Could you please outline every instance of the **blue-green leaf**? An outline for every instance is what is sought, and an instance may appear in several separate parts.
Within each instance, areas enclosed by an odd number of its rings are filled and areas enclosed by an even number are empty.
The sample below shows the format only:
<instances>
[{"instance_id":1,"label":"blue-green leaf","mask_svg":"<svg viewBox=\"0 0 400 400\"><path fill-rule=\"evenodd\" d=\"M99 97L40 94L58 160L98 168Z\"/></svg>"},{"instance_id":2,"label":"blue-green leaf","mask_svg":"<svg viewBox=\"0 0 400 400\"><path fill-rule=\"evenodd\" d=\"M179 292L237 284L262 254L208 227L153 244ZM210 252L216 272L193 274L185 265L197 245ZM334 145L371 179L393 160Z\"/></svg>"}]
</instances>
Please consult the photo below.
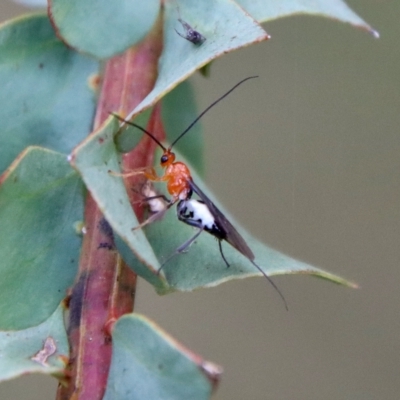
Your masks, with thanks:
<instances>
[{"instance_id":1,"label":"blue-green leaf","mask_svg":"<svg viewBox=\"0 0 400 400\"><path fill-rule=\"evenodd\" d=\"M113 330L113 352L110 372L104 400L128 400L132 399L145 400L209 400L212 390L213 384L204 367L206 363L200 357L189 352L152 322L141 315L132 314L125 316L118 320Z\"/></svg>"},{"instance_id":2,"label":"blue-green leaf","mask_svg":"<svg viewBox=\"0 0 400 400\"><path fill-rule=\"evenodd\" d=\"M94 93L91 83L99 67L97 63L69 49L55 36L54 31L46 15L30 15L0 25L0 101L1 105L0 110L0 174L12 162L15 157L29 145L38 145L68 154L76 144L85 138L90 130L94 108Z\"/></svg>"},{"instance_id":3,"label":"blue-green leaf","mask_svg":"<svg viewBox=\"0 0 400 400\"><path fill-rule=\"evenodd\" d=\"M283 1L259 0L236 0L239 4L255 18L258 22L265 22L284 17L299 14L306 14L320 16L338 20L368 31L375 36L380 36L375 30L354 12L351 9L343 0L287 0Z\"/></svg>"},{"instance_id":4,"label":"blue-green leaf","mask_svg":"<svg viewBox=\"0 0 400 400\"><path fill-rule=\"evenodd\" d=\"M46 320L38 326L16 331L0 332L0 381L11 379L29 373L33 373L56 374L61 375L66 366L66 362L68 355L68 342L63 320L63 307L59 306L53 314Z\"/></svg>"},{"instance_id":5,"label":"blue-green leaf","mask_svg":"<svg viewBox=\"0 0 400 400\"><path fill-rule=\"evenodd\" d=\"M83 188L78 174L70 167L65 156L48 150L31 147L21 154L0 179L0 330L18 330L39 324L49 317L66 294L67 289L72 283L76 273L81 241L75 230L74 223L83 219Z\"/></svg>"},{"instance_id":6,"label":"blue-green leaf","mask_svg":"<svg viewBox=\"0 0 400 400\"><path fill-rule=\"evenodd\" d=\"M71 46L77 50L84 52L99 58L108 58L120 53L139 42L149 32L156 20L160 7L160 0L111 0L50 0L49 5L49 14L60 36Z\"/></svg>"},{"instance_id":7,"label":"blue-green leaf","mask_svg":"<svg viewBox=\"0 0 400 400\"><path fill-rule=\"evenodd\" d=\"M159 73L157 81L152 91L136 108L128 117L129 119L138 113L154 104L169 91L173 89L176 85L184 80L194 72L214 59L227 53L245 46L268 39L268 35L258 23L233 1L229 0L179 0L165 2L164 20L164 34L163 53L159 63ZM207 39L202 45L196 45L178 35L177 30L182 32L182 27L179 18L201 33Z\"/></svg>"},{"instance_id":8,"label":"blue-green leaf","mask_svg":"<svg viewBox=\"0 0 400 400\"><path fill-rule=\"evenodd\" d=\"M77 169L100 209L114 230L119 236L121 241L116 240L120 252L125 252L127 257L133 257L130 264L132 268L135 262L135 272L151 282L155 286L163 288L163 280L154 273L159 267L158 261L142 230L131 230L139 224L131 206L122 178L112 174L120 172L121 153L117 149L114 140L114 134L118 129L118 124L115 118L111 117L99 129L88 137L81 145L76 148L70 158L71 164ZM134 136L137 136L137 131Z\"/></svg>"}]
</instances>

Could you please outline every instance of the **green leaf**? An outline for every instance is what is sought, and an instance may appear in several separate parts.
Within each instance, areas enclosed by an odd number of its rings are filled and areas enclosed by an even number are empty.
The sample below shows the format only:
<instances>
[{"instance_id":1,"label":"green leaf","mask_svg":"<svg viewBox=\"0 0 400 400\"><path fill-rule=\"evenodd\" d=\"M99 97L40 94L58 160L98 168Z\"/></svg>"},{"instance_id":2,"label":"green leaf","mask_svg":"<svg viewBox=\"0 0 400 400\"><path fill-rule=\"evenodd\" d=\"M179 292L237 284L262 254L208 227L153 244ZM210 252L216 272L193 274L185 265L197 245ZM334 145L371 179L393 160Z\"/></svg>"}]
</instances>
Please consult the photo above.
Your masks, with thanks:
<instances>
[{"instance_id":1,"label":"green leaf","mask_svg":"<svg viewBox=\"0 0 400 400\"><path fill-rule=\"evenodd\" d=\"M24 5L28 7L32 7L45 8L47 5L47 0L14 0L14 2Z\"/></svg>"},{"instance_id":2,"label":"green leaf","mask_svg":"<svg viewBox=\"0 0 400 400\"><path fill-rule=\"evenodd\" d=\"M313 14L325 16L349 23L366 30L378 37L378 33L353 12L342 0L318 0L314 1L302 0L271 1L267 0L239 0L235 2L227 0L178 0L174 2L165 2L164 43L163 54L159 64L159 76L153 89L149 95L128 115L127 119L133 119L138 113L154 104L177 84L218 57L226 53L270 38L256 21L263 22L294 14ZM206 41L200 45L195 45L178 35L175 30L183 32L183 28L178 18L187 23L205 37ZM241 7L248 10L249 14L245 13ZM250 18L249 13L256 19Z\"/></svg>"},{"instance_id":3,"label":"green leaf","mask_svg":"<svg viewBox=\"0 0 400 400\"><path fill-rule=\"evenodd\" d=\"M53 314L45 321L40 325L23 330L16 331L0 332L0 381L11 379L28 373L62 374L65 367L68 354L68 342L63 321L63 307L59 306Z\"/></svg>"},{"instance_id":4,"label":"green leaf","mask_svg":"<svg viewBox=\"0 0 400 400\"><path fill-rule=\"evenodd\" d=\"M230 264L230 269L226 266L220 254L218 244L214 237L204 231L188 250L189 251L177 255L163 267L164 274L170 286L169 290L190 291L202 287L212 287L230 280L258 276L262 277L261 274L249 260L226 242L222 243L224 255ZM194 171L191 169L193 178L196 183L218 207L243 237L253 251L256 257L255 261L268 275L297 274L309 274L351 287L356 287L356 285L339 277L292 258L279 252L260 242L243 229L219 203ZM151 224L145 228L146 234L156 253L161 263L181 245L196 233L197 229L191 227L178 220L174 212L169 211L162 221ZM176 154L178 160L190 165L182 156Z\"/></svg>"},{"instance_id":5,"label":"green leaf","mask_svg":"<svg viewBox=\"0 0 400 400\"><path fill-rule=\"evenodd\" d=\"M152 322L141 315L132 314L121 317L113 328L113 354L108 382L104 400L150 399L155 400L204 400L209 399L212 391L212 384L203 367L204 361L199 357L189 352Z\"/></svg>"},{"instance_id":6,"label":"green leaf","mask_svg":"<svg viewBox=\"0 0 400 400\"><path fill-rule=\"evenodd\" d=\"M78 50L100 58L108 58L122 52L142 40L154 24L160 9L160 0L83 0L50 0L49 5L49 14L59 34L69 45Z\"/></svg>"},{"instance_id":7,"label":"green leaf","mask_svg":"<svg viewBox=\"0 0 400 400\"><path fill-rule=\"evenodd\" d=\"M166 280L154 274L160 265L152 249L162 261L196 232L192 228L179 221L173 211L169 211L162 221L153 223L145 228L147 238L153 246L153 250L140 230L131 231L138 224L130 203L121 177L110 174L110 170L118 173L120 156L114 145L113 134L118 128L114 119L115 126L109 122L97 132L89 137L75 152L72 158L73 165L77 168L90 191L115 232L121 237L117 242L117 246L124 259L133 270L153 285L160 294L176 290L189 291L197 288L214 286L232 279L261 276L259 272L249 260L228 244L224 243L224 253L232 266L228 269L222 260L215 238L205 232L201 235L186 253L177 256L166 265L164 269ZM253 238L244 230L220 207L229 219L237 228L250 245L256 255L256 261L268 275L301 273L318 276L339 283L351 286L354 285L341 278L284 255L264 245ZM192 169L193 176L197 184L213 199L213 197ZM184 160L177 152L177 160ZM155 160L159 160L160 154L156 154Z\"/></svg>"},{"instance_id":8,"label":"green leaf","mask_svg":"<svg viewBox=\"0 0 400 400\"><path fill-rule=\"evenodd\" d=\"M0 179L0 219L1 223L0 242L0 328L4 330L16 330L36 325L47 319L66 295L66 290L72 283L76 273L81 240L74 229L74 223L82 218L83 211L82 202L83 189L79 175L70 168L65 156L43 149L31 147L23 152Z\"/></svg>"},{"instance_id":9,"label":"green leaf","mask_svg":"<svg viewBox=\"0 0 400 400\"><path fill-rule=\"evenodd\" d=\"M265 22L287 16L299 14L307 14L321 16L339 20L339 21L351 24L357 27L368 31L375 36L380 36L376 31L348 7L344 1L340 0L288 0L282 1L260 0L235 0L259 22Z\"/></svg>"},{"instance_id":10,"label":"green leaf","mask_svg":"<svg viewBox=\"0 0 400 400\"><path fill-rule=\"evenodd\" d=\"M214 59L229 52L253 43L268 39L269 37L259 24L232 0L178 0L164 2L165 12L163 53L159 63L159 75L156 83L150 94L134 109L127 119L132 118L138 113L152 105L180 82L184 80L194 72ZM178 19L180 18L206 37L206 41L201 45L195 45L178 35L175 29L182 32L182 26Z\"/></svg>"},{"instance_id":11,"label":"green leaf","mask_svg":"<svg viewBox=\"0 0 400 400\"><path fill-rule=\"evenodd\" d=\"M134 149L139 142L142 138L143 132L133 126L128 124L124 124L123 128L119 129L115 122L112 122L112 127L114 127L115 131L114 141L119 152L123 153L127 153ZM152 112L153 108L151 108L146 110L142 113L138 115L134 122L141 127L146 128L149 121L150 116ZM118 121L119 123L122 121Z\"/></svg>"},{"instance_id":12,"label":"green leaf","mask_svg":"<svg viewBox=\"0 0 400 400\"><path fill-rule=\"evenodd\" d=\"M117 241L118 249L123 252L123 242L127 247L126 254L133 258L133 252L136 256L131 261L130 265L136 273L143 277L160 289L164 286L163 279L155 275L155 270L159 268L158 261L142 230L131 230L139 224L131 206L122 178L111 174L120 171L121 154L117 151L114 141L114 134L118 129L118 121L111 116L100 129L89 136L81 145L76 148L70 158L71 164L78 170L100 209L114 230L123 241Z\"/></svg>"},{"instance_id":13,"label":"green leaf","mask_svg":"<svg viewBox=\"0 0 400 400\"><path fill-rule=\"evenodd\" d=\"M193 87L188 81L184 81L165 96L162 100L162 118L167 137L170 143L194 121L199 114L197 109ZM201 122L197 122L191 129L190 134L190 139L179 141L174 148L186 157L191 160L193 165L199 173L204 173L203 149L204 147L203 136L201 130Z\"/></svg>"},{"instance_id":14,"label":"green leaf","mask_svg":"<svg viewBox=\"0 0 400 400\"><path fill-rule=\"evenodd\" d=\"M93 91L89 86L89 78L95 74L98 67L97 63L67 48L55 37L53 28L45 15L34 15L17 19L0 26L0 105L0 118L1 122L0 135L0 174L27 145L39 145L68 154L76 144L84 138L90 130L91 121L94 108Z\"/></svg>"}]
</instances>

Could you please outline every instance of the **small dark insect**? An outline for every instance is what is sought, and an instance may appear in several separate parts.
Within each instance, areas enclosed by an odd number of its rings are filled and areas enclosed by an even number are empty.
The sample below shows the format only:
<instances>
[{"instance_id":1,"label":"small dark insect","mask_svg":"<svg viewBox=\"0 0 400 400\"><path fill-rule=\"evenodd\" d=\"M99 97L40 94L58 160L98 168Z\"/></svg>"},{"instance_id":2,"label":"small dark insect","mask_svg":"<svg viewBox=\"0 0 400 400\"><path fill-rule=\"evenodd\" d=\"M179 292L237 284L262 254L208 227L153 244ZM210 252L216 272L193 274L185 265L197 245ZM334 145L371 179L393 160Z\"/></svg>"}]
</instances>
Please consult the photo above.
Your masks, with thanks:
<instances>
[{"instance_id":1,"label":"small dark insect","mask_svg":"<svg viewBox=\"0 0 400 400\"><path fill-rule=\"evenodd\" d=\"M171 145L167 148L151 133L133 122L124 119L115 114L112 114L125 124L134 126L152 138L162 149L163 153L160 159L160 166L166 170L159 178L153 168L137 170L121 174L126 177L133 175L142 174L149 180L155 182L163 181L167 183L167 189L171 197L171 201L161 195L150 195L146 201L153 200L159 197L169 202L158 212L153 213L149 218L134 229L140 228L157 219L176 203L178 219L187 224L199 228L198 232L190 239L183 244L166 260L157 273L159 273L163 267L171 258L187 249L204 230L208 232L217 238L221 255L227 266L229 265L222 251L221 241L225 240L249 260L264 276L276 290L282 299L287 310L287 304L285 298L272 280L254 261L255 256L244 239L216 206L201 190L193 181L189 168L183 162L175 161L175 153L172 152L172 148L192 127L204 114L241 84L255 76L243 79L209 106L175 139ZM191 199L193 193L196 193L200 200Z\"/></svg>"},{"instance_id":2,"label":"small dark insect","mask_svg":"<svg viewBox=\"0 0 400 400\"><path fill-rule=\"evenodd\" d=\"M206 39L202 34L191 27L188 23L184 21L180 18L178 18L178 20L182 25L185 31L184 35L175 29L175 30L178 35L194 44L199 46L204 43Z\"/></svg>"}]
</instances>

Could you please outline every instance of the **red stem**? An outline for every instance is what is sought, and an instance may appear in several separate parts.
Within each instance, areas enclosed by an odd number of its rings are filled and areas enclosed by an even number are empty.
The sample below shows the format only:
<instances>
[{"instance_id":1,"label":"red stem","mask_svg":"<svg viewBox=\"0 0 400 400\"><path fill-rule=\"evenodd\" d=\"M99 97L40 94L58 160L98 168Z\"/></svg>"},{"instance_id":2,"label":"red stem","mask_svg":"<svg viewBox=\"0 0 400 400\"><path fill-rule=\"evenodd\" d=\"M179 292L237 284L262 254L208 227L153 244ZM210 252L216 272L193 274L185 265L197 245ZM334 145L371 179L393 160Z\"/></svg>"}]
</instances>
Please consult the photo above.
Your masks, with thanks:
<instances>
[{"instance_id":1,"label":"red stem","mask_svg":"<svg viewBox=\"0 0 400 400\"><path fill-rule=\"evenodd\" d=\"M85 206L85 223L86 233L84 237L78 275L71 294L68 332L71 350L69 364L66 371L67 385L59 387L57 400L102 400L105 391L111 358L111 340L110 333L114 321L124 314L132 311L136 284L136 276L125 264L115 250L112 231L89 192ZM124 115L133 109L153 88L157 75L157 67L162 48L162 22L160 18L153 30L141 43L123 54L108 61L105 68L102 87L93 128L97 129L108 116L110 111L117 111ZM124 169L152 164L152 148L145 137L137 148L124 157ZM159 109L150 122L156 125L159 117ZM126 182L128 188L131 182Z\"/></svg>"}]
</instances>

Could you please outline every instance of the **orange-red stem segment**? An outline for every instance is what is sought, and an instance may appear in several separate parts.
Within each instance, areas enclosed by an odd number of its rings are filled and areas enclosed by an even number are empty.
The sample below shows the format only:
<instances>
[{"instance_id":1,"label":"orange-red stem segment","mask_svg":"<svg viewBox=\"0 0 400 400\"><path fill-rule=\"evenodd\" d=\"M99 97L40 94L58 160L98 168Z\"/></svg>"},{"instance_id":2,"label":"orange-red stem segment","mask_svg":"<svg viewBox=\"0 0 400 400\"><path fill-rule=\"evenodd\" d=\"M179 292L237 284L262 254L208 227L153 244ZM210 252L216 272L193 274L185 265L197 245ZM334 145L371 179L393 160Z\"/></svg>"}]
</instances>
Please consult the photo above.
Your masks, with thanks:
<instances>
[{"instance_id":1,"label":"orange-red stem segment","mask_svg":"<svg viewBox=\"0 0 400 400\"><path fill-rule=\"evenodd\" d=\"M72 291L69 304L70 312L68 331L71 350L69 363L66 371L67 385L59 387L57 400L102 400L105 391L111 359L111 338L110 333L114 321L124 314L133 310L136 281L136 276L123 262L115 249L112 229L106 221L89 193L86 200L84 217L86 232L84 236L78 275ZM94 129L98 128L109 115L110 110L125 114L132 110L153 88L157 75L157 67L162 48L162 25L160 19L152 31L143 42L123 54L108 61L105 68L100 96L95 116ZM123 164L125 170L135 167L152 165L153 144L144 137L138 147L124 157ZM159 109L150 121L154 130L159 122Z\"/></svg>"}]
</instances>

